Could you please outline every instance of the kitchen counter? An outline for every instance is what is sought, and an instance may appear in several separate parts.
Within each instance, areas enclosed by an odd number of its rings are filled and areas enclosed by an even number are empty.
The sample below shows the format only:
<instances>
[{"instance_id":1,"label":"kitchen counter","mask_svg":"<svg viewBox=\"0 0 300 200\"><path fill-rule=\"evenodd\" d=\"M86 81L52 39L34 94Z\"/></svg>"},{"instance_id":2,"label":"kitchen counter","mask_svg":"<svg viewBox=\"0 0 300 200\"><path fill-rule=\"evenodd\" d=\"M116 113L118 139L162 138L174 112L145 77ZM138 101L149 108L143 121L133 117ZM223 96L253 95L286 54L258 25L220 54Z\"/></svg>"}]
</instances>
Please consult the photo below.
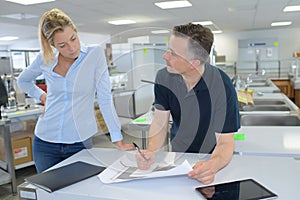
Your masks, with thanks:
<instances>
[{"instance_id":1,"label":"kitchen counter","mask_svg":"<svg viewBox=\"0 0 300 200\"><path fill-rule=\"evenodd\" d=\"M265 82L266 82L267 86L258 86L262 84L261 82L255 82L251 83L248 85L248 89L250 89L254 90L254 93L272 93L276 92L280 93L280 89L271 81L272 80L268 78ZM255 80L254 78L253 82Z\"/></svg>"},{"instance_id":2,"label":"kitchen counter","mask_svg":"<svg viewBox=\"0 0 300 200\"><path fill-rule=\"evenodd\" d=\"M300 140L300 126L257 126L242 126L236 134L238 135L242 135L242 140L235 140L236 147L235 152L242 155L253 155L276 156L282 156L295 157L300 158L300 150L299 146ZM283 116L289 115L298 116L299 118L300 112L299 107L284 94L282 93L261 93L263 94L254 93L254 100L276 100L285 102L292 111L258 111L240 112L241 115L249 115L253 114L260 115L265 115L266 119L268 119L268 116L275 115L281 116L283 121Z\"/></svg>"},{"instance_id":3,"label":"kitchen counter","mask_svg":"<svg viewBox=\"0 0 300 200\"><path fill-rule=\"evenodd\" d=\"M241 110L240 113L242 115L262 114L289 114L298 113L299 111L299 107L285 95L282 93L264 93L260 94L254 93L253 101L254 100L275 100L282 101L286 104L282 104L286 106L291 110L287 111L275 111L277 110L271 111L245 111ZM271 105L266 105L269 106ZM276 106L275 104L274 106Z\"/></svg>"},{"instance_id":4,"label":"kitchen counter","mask_svg":"<svg viewBox=\"0 0 300 200\"><path fill-rule=\"evenodd\" d=\"M299 107L284 94L282 93L265 93L258 95L259 94L254 94L254 99L268 99L279 100L283 100L294 110L299 110Z\"/></svg>"},{"instance_id":5,"label":"kitchen counter","mask_svg":"<svg viewBox=\"0 0 300 200\"><path fill-rule=\"evenodd\" d=\"M235 153L242 155L249 155L272 156L280 156L289 157L300 158L300 126L242 126L236 134L240 136L239 138L244 138L241 140L235 140Z\"/></svg>"}]
</instances>

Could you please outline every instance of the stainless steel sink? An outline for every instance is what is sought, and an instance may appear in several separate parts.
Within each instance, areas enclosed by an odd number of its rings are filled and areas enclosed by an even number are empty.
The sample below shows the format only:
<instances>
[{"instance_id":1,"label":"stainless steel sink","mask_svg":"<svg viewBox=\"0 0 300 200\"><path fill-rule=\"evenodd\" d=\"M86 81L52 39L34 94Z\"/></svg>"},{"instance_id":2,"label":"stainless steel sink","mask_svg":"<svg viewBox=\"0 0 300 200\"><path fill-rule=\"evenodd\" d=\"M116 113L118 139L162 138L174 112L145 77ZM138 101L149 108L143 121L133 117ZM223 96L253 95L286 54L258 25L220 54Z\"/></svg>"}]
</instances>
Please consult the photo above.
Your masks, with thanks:
<instances>
[{"instance_id":1,"label":"stainless steel sink","mask_svg":"<svg viewBox=\"0 0 300 200\"><path fill-rule=\"evenodd\" d=\"M242 115L241 118L241 125L246 126L300 126L300 120L298 116L292 116L286 115L282 116L278 115Z\"/></svg>"},{"instance_id":2,"label":"stainless steel sink","mask_svg":"<svg viewBox=\"0 0 300 200\"><path fill-rule=\"evenodd\" d=\"M242 111L291 111L291 110L288 106L284 105L246 105L248 106L243 106L241 110Z\"/></svg>"},{"instance_id":3,"label":"stainless steel sink","mask_svg":"<svg viewBox=\"0 0 300 200\"><path fill-rule=\"evenodd\" d=\"M249 84L248 87L269 87L270 85L266 82L254 82L253 84L253 82Z\"/></svg>"},{"instance_id":4,"label":"stainless steel sink","mask_svg":"<svg viewBox=\"0 0 300 200\"><path fill-rule=\"evenodd\" d=\"M286 104L285 101L281 100L269 99L258 99L254 100L254 105L282 105Z\"/></svg>"},{"instance_id":5,"label":"stainless steel sink","mask_svg":"<svg viewBox=\"0 0 300 200\"><path fill-rule=\"evenodd\" d=\"M268 81L265 79L252 79L252 81L251 79L252 83L265 83Z\"/></svg>"}]
</instances>

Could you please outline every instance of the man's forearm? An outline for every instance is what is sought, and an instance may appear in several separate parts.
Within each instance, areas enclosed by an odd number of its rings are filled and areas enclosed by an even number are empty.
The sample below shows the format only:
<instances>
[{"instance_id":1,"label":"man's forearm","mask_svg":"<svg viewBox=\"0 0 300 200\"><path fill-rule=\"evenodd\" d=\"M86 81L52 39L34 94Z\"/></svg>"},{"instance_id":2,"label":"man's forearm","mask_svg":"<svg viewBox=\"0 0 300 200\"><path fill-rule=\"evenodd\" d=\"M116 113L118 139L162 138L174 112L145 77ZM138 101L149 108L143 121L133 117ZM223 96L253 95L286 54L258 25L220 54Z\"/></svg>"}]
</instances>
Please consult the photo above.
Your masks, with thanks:
<instances>
[{"instance_id":1,"label":"man's forearm","mask_svg":"<svg viewBox=\"0 0 300 200\"><path fill-rule=\"evenodd\" d=\"M218 171L227 165L230 161L232 157L234 149L234 145L233 134L228 135L226 139L225 137L225 140L218 141L218 143L215 149L212 154L211 159L215 161L215 170Z\"/></svg>"},{"instance_id":2,"label":"man's forearm","mask_svg":"<svg viewBox=\"0 0 300 200\"><path fill-rule=\"evenodd\" d=\"M149 130L148 149L150 151L156 152L157 151L162 147L165 141L167 133L167 125L162 127L157 124L152 123L152 124Z\"/></svg>"}]
</instances>

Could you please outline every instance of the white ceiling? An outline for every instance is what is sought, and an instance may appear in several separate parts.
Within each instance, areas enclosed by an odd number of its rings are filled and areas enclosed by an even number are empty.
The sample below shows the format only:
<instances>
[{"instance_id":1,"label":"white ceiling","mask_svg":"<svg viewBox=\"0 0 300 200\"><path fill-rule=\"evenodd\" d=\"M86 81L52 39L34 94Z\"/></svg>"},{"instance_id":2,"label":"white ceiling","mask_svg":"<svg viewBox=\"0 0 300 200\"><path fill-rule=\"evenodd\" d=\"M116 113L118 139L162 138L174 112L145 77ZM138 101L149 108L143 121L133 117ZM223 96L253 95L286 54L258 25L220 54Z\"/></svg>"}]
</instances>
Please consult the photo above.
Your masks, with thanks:
<instances>
[{"instance_id":1,"label":"white ceiling","mask_svg":"<svg viewBox=\"0 0 300 200\"><path fill-rule=\"evenodd\" d=\"M271 29L270 23L278 21L284 21L288 20L292 21L292 25L286 28L300 28L300 12L283 13L283 8L288 5L300 5L300 0L189 0L193 6L179 9L162 10L153 4L161 0L61 0L57 0L53 2L27 6L17 4L0 0L0 37L7 36L19 36L21 40L33 39L37 38L37 28L40 16L45 12L53 8L59 8L66 12L73 20L78 27L80 32L84 32L101 34L126 37L130 36L145 35L149 34L149 30L158 29L171 29L174 25L187 23L193 21L199 21L210 20L225 33L252 30ZM115 26L107 23L107 21L117 19L132 19L137 21L137 24L119 26ZM2 16L12 14L25 15L34 15L38 16L37 18L25 19L10 19ZM9 45L9 42L0 42L0 45Z\"/></svg>"}]
</instances>

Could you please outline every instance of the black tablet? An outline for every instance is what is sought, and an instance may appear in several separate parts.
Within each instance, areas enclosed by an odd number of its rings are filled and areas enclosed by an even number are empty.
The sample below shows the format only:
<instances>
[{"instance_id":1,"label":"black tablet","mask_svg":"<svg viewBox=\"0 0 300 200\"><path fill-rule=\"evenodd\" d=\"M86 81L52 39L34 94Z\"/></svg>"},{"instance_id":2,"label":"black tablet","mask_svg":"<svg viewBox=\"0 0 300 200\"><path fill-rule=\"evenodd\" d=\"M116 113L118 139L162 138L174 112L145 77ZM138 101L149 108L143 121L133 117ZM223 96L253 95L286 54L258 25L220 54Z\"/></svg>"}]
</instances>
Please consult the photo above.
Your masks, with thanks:
<instances>
[{"instance_id":1,"label":"black tablet","mask_svg":"<svg viewBox=\"0 0 300 200\"><path fill-rule=\"evenodd\" d=\"M249 200L272 199L276 199L277 195L256 181L252 179L244 179L246 180L241 180L237 181L229 182L218 184L207 186L203 186L196 188L195 189L199 192L200 192L202 196L208 200Z\"/></svg>"}]
</instances>

